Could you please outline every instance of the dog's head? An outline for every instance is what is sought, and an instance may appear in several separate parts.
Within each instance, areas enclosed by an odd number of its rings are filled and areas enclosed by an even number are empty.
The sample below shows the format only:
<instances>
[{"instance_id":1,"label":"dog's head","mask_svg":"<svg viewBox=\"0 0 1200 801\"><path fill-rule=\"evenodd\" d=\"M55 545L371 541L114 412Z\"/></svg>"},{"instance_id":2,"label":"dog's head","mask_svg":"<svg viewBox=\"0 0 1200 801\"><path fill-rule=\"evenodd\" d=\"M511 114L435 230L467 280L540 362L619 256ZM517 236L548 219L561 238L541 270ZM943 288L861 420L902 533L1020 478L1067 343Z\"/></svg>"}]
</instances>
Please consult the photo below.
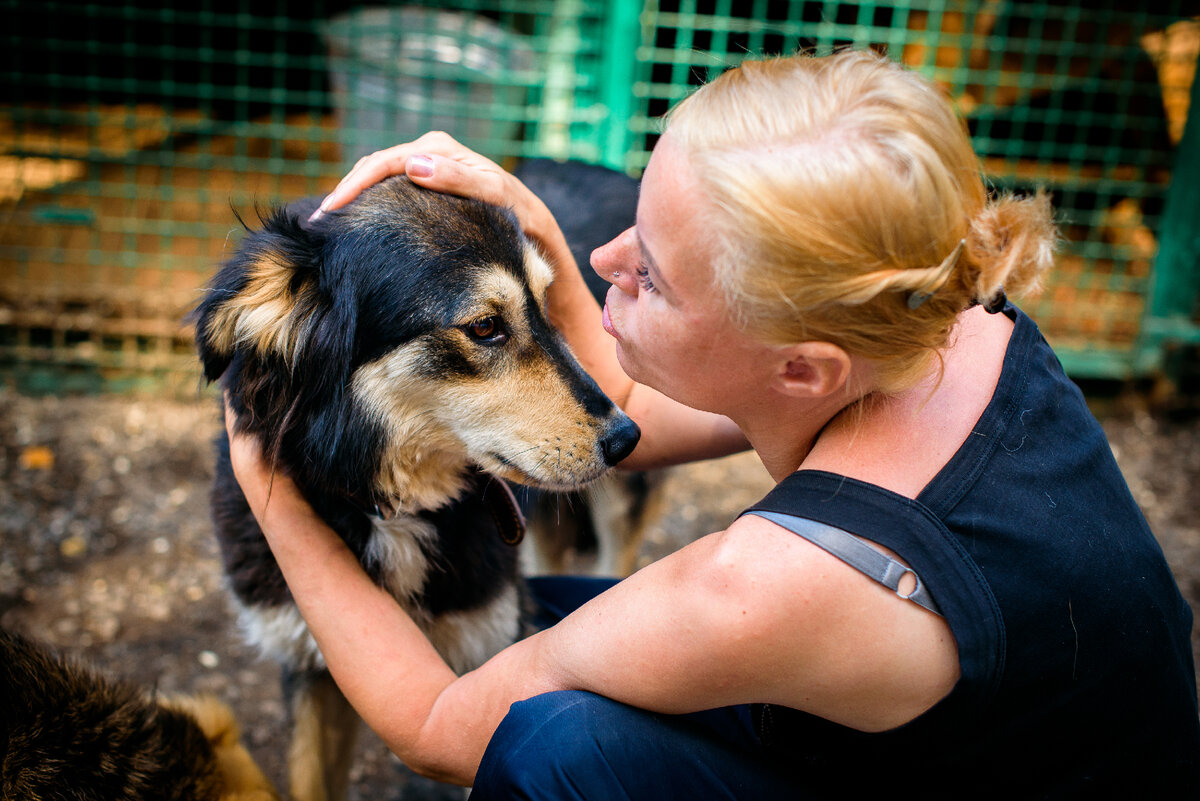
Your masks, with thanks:
<instances>
[{"instance_id":1,"label":"dog's head","mask_svg":"<svg viewBox=\"0 0 1200 801\"><path fill-rule=\"evenodd\" d=\"M197 344L208 381L221 379L242 427L261 436L268 451L303 484L361 500L420 509L448 497L467 463L514 481L550 488L572 488L593 479L633 450L639 431L582 370L547 319L544 305L552 271L521 233L511 213L483 203L420 189L404 178L392 178L363 193L358 200L311 227L301 222L314 206L305 203L264 216L262 228L248 234L235 255L223 265L194 314Z\"/></svg>"}]
</instances>

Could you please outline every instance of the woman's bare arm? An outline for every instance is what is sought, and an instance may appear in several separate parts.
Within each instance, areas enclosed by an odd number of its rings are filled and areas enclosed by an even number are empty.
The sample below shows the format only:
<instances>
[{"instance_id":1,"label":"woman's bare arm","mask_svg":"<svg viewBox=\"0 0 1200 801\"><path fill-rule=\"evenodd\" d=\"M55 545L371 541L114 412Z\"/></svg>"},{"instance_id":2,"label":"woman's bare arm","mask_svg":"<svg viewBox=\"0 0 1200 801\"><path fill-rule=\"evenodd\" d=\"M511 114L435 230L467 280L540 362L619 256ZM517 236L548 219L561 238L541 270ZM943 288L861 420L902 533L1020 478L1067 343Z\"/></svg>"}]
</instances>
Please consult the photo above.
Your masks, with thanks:
<instances>
[{"instance_id":1,"label":"woman's bare arm","mask_svg":"<svg viewBox=\"0 0 1200 801\"><path fill-rule=\"evenodd\" d=\"M876 730L902 724L948 693L958 675L954 643L944 621L902 599L831 556L761 518L747 517L643 569L547 630L507 648L476 670L457 678L406 613L388 594L373 584L341 540L317 517L285 475L271 476L252 437L231 435L231 456L238 479L335 680L355 709L401 759L421 773L465 785L472 783L487 744L512 703L546 691L584 689L655 712L680 713L736 703L763 701L793 706L857 728Z\"/></svg>"}]
</instances>

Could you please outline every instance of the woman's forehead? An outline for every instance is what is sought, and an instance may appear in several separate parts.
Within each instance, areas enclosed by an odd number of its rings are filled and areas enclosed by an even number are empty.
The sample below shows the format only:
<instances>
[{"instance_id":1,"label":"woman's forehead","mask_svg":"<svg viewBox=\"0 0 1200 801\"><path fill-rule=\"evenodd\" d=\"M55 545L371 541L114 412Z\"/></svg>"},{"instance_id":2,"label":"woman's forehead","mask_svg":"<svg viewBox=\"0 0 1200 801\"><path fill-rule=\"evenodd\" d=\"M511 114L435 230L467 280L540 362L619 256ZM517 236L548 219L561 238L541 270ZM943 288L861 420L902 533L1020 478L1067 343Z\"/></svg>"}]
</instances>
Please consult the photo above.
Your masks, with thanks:
<instances>
[{"instance_id":1,"label":"woman's forehead","mask_svg":"<svg viewBox=\"0 0 1200 801\"><path fill-rule=\"evenodd\" d=\"M672 233L691 236L703 231L704 196L685 155L665 134L655 147L642 179L637 212L638 232L646 246L654 251L659 245L657 240Z\"/></svg>"},{"instance_id":2,"label":"woman's forehead","mask_svg":"<svg viewBox=\"0 0 1200 801\"><path fill-rule=\"evenodd\" d=\"M665 185L672 183L671 178L680 179L691 176L680 175L688 171L688 165L684 154L669 135L664 134L656 144L651 154L641 182L640 197L644 197L648 191L652 192L665 188Z\"/></svg>"}]
</instances>

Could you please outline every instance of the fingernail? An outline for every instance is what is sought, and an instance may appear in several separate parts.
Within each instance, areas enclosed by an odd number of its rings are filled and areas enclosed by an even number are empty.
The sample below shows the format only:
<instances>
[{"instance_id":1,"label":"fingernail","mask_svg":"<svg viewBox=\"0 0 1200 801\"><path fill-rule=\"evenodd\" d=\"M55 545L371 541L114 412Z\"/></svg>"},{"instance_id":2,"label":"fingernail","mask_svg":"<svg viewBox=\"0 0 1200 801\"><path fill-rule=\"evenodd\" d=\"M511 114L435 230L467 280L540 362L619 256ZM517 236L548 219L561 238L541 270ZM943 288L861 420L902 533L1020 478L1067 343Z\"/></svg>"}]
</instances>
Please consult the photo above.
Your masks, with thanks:
<instances>
[{"instance_id":1,"label":"fingernail","mask_svg":"<svg viewBox=\"0 0 1200 801\"><path fill-rule=\"evenodd\" d=\"M307 220L311 223L318 221L324 216L328 202L328 198L326 198Z\"/></svg>"},{"instance_id":2,"label":"fingernail","mask_svg":"<svg viewBox=\"0 0 1200 801\"><path fill-rule=\"evenodd\" d=\"M424 178L432 176L434 169L433 159L425 155L413 155L408 160L406 170L409 175L413 177L420 177Z\"/></svg>"}]
</instances>

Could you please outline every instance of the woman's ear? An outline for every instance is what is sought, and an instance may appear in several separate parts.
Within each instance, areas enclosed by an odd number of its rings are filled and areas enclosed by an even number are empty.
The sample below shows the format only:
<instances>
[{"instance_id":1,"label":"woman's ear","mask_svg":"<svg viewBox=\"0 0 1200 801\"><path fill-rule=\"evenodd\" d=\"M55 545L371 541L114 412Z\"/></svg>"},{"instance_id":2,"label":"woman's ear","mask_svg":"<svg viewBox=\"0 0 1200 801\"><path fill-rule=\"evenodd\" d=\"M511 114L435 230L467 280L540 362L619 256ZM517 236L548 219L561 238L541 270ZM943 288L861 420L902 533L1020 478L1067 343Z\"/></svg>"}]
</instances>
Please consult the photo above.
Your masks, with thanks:
<instances>
[{"instance_id":1,"label":"woman's ear","mask_svg":"<svg viewBox=\"0 0 1200 801\"><path fill-rule=\"evenodd\" d=\"M828 342L810 341L785 347L783 363L775 377L776 387L785 394L801 397L824 397L840 392L846 385L851 373L852 361L848 353L838 346Z\"/></svg>"}]
</instances>

